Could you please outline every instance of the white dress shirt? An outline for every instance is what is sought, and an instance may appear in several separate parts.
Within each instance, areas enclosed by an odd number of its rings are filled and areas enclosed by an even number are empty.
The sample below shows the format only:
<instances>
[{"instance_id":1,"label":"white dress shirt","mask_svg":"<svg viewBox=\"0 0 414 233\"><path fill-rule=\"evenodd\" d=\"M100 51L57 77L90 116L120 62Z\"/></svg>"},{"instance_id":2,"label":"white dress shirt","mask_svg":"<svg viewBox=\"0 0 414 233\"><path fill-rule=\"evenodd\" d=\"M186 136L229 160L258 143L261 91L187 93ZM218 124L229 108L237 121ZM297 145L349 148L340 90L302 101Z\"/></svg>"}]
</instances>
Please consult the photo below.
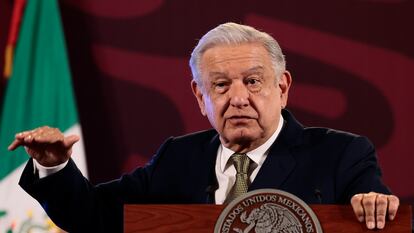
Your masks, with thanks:
<instances>
[{"instance_id":1,"label":"white dress shirt","mask_svg":"<svg viewBox=\"0 0 414 233\"><path fill-rule=\"evenodd\" d=\"M61 164L55 166L49 167L42 166L42 165L38 163L34 158L33 160L34 170L35 174L37 169L39 176L39 178L43 178L53 174L61 170L67 165L68 161L65 162Z\"/></svg>"},{"instance_id":2,"label":"white dress shirt","mask_svg":"<svg viewBox=\"0 0 414 233\"><path fill-rule=\"evenodd\" d=\"M234 166L228 161L229 159L235 152L225 147L221 144L218 149L217 154L215 169L215 171L219 187L218 188L215 193L215 204L223 204L227 196L235 182L236 170ZM280 116L279 124L276 130L270 138L263 144L257 148L247 153L247 155L251 161L249 169L250 178L250 184L254 180L265 160L268 154L270 148L277 138L282 128L284 120L282 116Z\"/></svg>"}]
</instances>

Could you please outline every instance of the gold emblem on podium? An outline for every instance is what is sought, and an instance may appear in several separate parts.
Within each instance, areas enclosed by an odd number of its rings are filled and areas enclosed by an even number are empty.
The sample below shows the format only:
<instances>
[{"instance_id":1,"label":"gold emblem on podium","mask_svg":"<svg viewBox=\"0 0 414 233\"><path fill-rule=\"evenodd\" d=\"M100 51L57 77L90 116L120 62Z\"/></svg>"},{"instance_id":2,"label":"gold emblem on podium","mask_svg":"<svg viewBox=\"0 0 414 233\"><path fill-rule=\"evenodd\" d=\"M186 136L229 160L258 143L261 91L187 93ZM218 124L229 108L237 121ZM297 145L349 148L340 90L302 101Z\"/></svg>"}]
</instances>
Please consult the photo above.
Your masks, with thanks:
<instances>
[{"instance_id":1,"label":"gold emblem on podium","mask_svg":"<svg viewBox=\"0 0 414 233\"><path fill-rule=\"evenodd\" d=\"M214 233L246 233L250 232L263 233L323 233L321 226L316 216L310 207L300 199L292 194L280 190L272 189L260 189L247 193L242 196L237 198L228 204L219 217L216 223Z\"/></svg>"}]
</instances>

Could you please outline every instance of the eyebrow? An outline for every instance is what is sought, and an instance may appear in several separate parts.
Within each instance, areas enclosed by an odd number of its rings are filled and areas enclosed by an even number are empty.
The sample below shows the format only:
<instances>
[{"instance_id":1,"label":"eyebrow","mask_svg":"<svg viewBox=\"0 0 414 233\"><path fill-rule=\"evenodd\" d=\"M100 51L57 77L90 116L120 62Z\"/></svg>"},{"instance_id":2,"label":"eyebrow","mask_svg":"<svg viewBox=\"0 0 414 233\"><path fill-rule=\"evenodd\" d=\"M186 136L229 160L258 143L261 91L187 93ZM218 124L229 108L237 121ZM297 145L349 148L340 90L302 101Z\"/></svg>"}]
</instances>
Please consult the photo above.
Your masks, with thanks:
<instances>
[{"instance_id":1,"label":"eyebrow","mask_svg":"<svg viewBox=\"0 0 414 233\"><path fill-rule=\"evenodd\" d=\"M242 75L245 75L257 72L263 71L264 69L264 67L260 65L250 68L247 70L243 72L242 71Z\"/></svg>"},{"instance_id":2,"label":"eyebrow","mask_svg":"<svg viewBox=\"0 0 414 233\"><path fill-rule=\"evenodd\" d=\"M224 76L222 75L227 76L228 76L228 72L213 71L211 71L210 73L209 71L209 76Z\"/></svg>"},{"instance_id":3,"label":"eyebrow","mask_svg":"<svg viewBox=\"0 0 414 233\"><path fill-rule=\"evenodd\" d=\"M243 74L245 77L245 75L257 72L263 71L264 69L264 67L260 65L253 67L248 69L248 70L242 72L242 76ZM209 76L228 76L228 72L212 71L210 73L209 71Z\"/></svg>"}]
</instances>

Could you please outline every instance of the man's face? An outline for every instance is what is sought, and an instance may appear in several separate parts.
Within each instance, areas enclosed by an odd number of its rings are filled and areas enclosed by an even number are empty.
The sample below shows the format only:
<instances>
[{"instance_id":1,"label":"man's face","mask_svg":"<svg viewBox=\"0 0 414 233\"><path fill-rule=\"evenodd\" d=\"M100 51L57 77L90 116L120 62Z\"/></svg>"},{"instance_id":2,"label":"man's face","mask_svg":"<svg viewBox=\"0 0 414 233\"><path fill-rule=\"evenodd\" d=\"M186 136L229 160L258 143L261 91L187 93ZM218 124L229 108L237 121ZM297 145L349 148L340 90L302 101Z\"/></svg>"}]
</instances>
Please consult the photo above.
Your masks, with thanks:
<instances>
[{"instance_id":1,"label":"man's face","mask_svg":"<svg viewBox=\"0 0 414 233\"><path fill-rule=\"evenodd\" d=\"M200 60L200 73L203 87L199 87L193 80L192 87L203 115L207 116L211 124L218 132L223 145L237 152L246 152L256 148L265 142L275 131L279 123L281 110L286 105L291 79L289 72L284 72L278 82L268 53L262 45L255 43L248 43L244 44L228 46L224 45L213 47L205 51Z\"/></svg>"}]
</instances>

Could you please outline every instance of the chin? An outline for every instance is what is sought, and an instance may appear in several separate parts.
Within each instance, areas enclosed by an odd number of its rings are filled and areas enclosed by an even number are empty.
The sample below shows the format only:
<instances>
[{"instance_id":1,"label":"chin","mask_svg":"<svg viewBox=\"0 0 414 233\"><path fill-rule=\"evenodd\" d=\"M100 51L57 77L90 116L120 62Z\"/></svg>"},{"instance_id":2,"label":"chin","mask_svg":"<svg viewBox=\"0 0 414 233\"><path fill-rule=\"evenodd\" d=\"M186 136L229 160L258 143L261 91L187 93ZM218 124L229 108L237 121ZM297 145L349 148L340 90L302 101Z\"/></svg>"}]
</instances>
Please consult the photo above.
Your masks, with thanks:
<instances>
[{"instance_id":1,"label":"chin","mask_svg":"<svg viewBox=\"0 0 414 233\"><path fill-rule=\"evenodd\" d=\"M249 144L259 139L260 138L260 134L257 134L249 133L241 131L242 132L233 133L229 134L227 138L229 142L236 144Z\"/></svg>"}]
</instances>

